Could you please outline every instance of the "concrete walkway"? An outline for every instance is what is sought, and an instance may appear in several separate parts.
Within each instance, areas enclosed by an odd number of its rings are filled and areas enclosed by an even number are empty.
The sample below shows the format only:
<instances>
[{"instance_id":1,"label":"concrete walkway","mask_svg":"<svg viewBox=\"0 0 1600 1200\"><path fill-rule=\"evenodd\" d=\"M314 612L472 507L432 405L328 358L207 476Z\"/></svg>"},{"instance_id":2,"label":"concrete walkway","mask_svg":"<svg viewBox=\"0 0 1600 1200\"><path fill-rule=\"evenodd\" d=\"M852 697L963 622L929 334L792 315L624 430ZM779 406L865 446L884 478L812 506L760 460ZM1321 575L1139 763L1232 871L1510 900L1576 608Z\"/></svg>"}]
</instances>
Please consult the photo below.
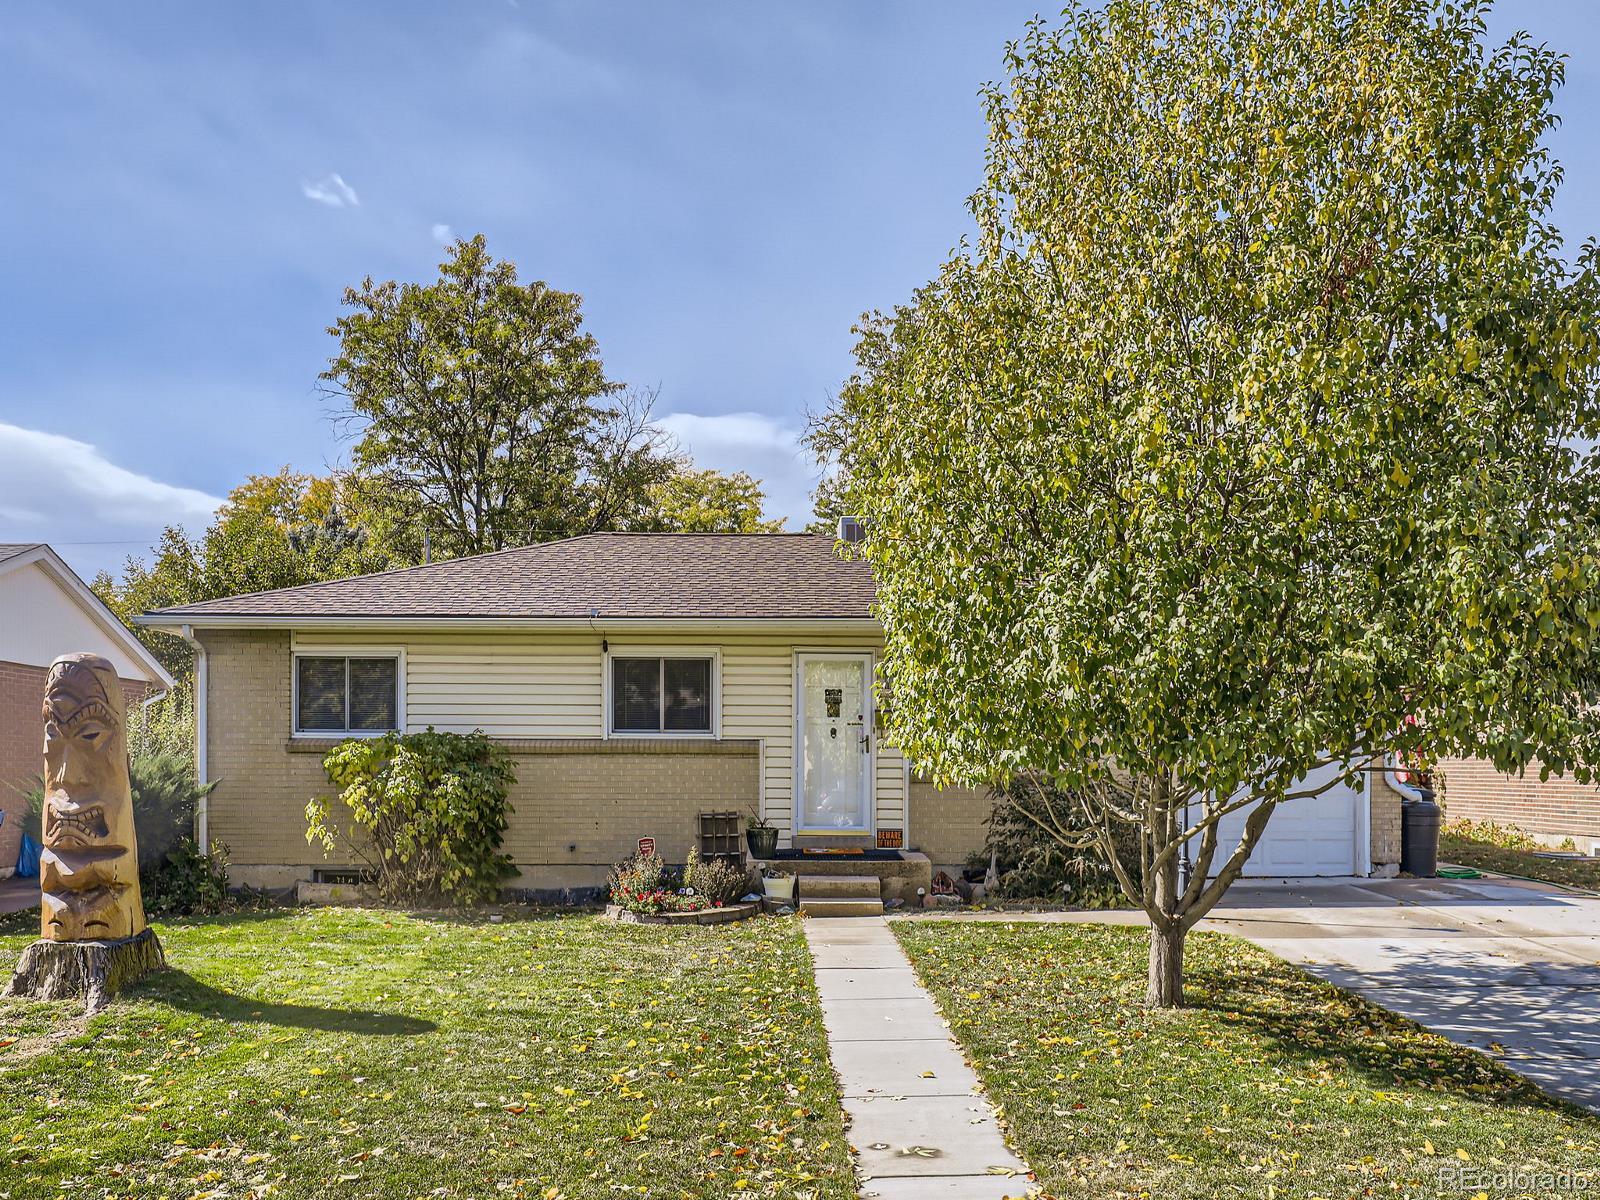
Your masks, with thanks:
<instances>
[{"instance_id":1,"label":"concrete walkway","mask_svg":"<svg viewBox=\"0 0 1600 1200\"><path fill-rule=\"evenodd\" d=\"M803 924L813 957L833 1063L840 1079L844 1107L851 1120L850 1139L856 1150L861 1196L891 1200L998 1200L1030 1194L1025 1165L1006 1145L989 1104L929 994L917 983L910 964L883 917L809 919ZM1016 1174L994 1174L998 1166Z\"/></svg>"},{"instance_id":2,"label":"concrete walkway","mask_svg":"<svg viewBox=\"0 0 1600 1200\"><path fill-rule=\"evenodd\" d=\"M37 906L40 901L40 887L38 877L20 878L13 876L0 882L0 914L6 914Z\"/></svg>"}]
</instances>

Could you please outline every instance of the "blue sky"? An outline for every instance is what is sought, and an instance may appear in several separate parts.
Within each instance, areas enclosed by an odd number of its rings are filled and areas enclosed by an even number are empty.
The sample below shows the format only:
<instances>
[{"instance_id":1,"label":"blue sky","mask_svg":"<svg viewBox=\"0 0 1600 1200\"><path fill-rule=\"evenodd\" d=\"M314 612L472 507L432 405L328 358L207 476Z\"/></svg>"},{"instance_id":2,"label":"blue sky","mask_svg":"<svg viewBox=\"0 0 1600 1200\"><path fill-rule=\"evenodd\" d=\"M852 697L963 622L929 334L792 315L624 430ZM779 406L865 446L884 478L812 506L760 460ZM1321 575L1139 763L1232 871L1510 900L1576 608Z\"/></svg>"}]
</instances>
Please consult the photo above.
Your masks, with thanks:
<instances>
[{"instance_id":1,"label":"blue sky","mask_svg":"<svg viewBox=\"0 0 1600 1200\"><path fill-rule=\"evenodd\" d=\"M770 3L289 3L246 5L18 1L0 10L0 231L0 540L51 540L85 574L144 548L168 520L202 528L215 501L244 476L286 464L319 470L345 455L315 389L342 289L363 277L424 279L435 275L442 237L481 232L528 277L579 293L612 377L661 389L658 411L702 463L763 476L773 512L804 520L813 470L794 445L807 409L819 408L850 370L851 325L861 311L893 304L930 276L966 226L965 199L980 177L983 130L976 89L999 72L1002 47L1041 6L999 0ZM1600 231L1599 42L1591 4L1551 0L1502 5L1495 33L1522 26L1573 56L1554 148L1568 170L1557 222L1577 236Z\"/></svg>"}]
</instances>

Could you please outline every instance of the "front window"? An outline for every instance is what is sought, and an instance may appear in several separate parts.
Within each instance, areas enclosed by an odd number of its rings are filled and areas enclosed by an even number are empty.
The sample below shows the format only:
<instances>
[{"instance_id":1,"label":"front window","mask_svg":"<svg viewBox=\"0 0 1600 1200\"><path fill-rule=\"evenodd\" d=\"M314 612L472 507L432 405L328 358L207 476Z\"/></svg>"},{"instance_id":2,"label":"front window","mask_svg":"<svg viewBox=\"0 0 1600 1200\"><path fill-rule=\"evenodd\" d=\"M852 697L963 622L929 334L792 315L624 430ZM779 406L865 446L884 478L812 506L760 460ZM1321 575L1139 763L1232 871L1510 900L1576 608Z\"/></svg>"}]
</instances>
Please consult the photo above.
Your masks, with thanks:
<instances>
[{"instance_id":1,"label":"front window","mask_svg":"<svg viewBox=\"0 0 1600 1200\"><path fill-rule=\"evenodd\" d=\"M295 658L296 733L382 733L398 728L398 659L391 657L302 656Z\"/></svg>"},{"instance_id":2,"label":"front window","mask_svg":"<svg viewBox=\"0 0 1600 1200\"><path fill-rule=\"evenodd\" d=\"M711 729L712 659L706 658L616 657L611 660L612 680L611 731L629 733L709 733Z\"/></svg>"}]
</instances>

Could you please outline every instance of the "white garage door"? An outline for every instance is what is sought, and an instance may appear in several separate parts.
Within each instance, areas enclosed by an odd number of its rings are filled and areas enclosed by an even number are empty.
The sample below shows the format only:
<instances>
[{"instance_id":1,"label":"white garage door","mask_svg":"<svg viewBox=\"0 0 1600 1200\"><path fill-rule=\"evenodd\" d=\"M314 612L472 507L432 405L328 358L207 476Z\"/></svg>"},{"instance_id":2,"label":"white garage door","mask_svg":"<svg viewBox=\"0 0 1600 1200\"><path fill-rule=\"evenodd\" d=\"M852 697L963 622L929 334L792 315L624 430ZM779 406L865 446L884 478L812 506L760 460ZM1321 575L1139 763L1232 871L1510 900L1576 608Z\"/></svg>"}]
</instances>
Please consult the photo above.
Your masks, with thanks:
<instances>
[{"instance_id":1,"label":"white garage door","mask_svg":"<svg viewBox=\"0 0 1600 1200\"><path fill-rule=\"evenodd\" d=\"M1359 852L1359 840L1366 824L1359 819L1367 796L1341 784L1320 796L1293 800L1279 805L1268 821L1266 830L1242 873L1248 877L1350 876L1367 870L1366 855ZM1239 839L1248 809L1243 809L1223 819L1217 859L1222 862Z\"/></svg>"}]
</instances>

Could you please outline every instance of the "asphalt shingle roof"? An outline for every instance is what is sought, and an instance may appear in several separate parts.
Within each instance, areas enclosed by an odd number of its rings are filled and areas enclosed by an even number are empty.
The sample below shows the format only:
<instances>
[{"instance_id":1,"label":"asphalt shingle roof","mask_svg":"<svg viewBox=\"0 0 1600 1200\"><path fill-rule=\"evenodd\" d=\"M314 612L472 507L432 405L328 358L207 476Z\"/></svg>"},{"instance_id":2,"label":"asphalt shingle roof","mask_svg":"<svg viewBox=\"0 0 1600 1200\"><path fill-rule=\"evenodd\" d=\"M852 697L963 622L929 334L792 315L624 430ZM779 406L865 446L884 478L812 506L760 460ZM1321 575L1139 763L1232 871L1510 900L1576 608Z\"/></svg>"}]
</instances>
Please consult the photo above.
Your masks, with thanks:
<instances>
[{"instance_id":1,"label":"asphalt shingle roof","mask_svg":"<svg viewBox=\"0 0 1600 1200\"><path fill-rule=\"evenodd\" d=\"M22 553L34 549L42 543L23 543L19 544L5 543L0 543L0 561L4 561Z\"/></svg>"},{"instance_id":2,"label":"asphalt shingle roof","mask_svg":"<svg viewBox=\"0 0 1600 1200\"><path fill-rule=\"evenodd\" d=\"M652 534L598 533L407 569L156 610L146 616L178 619L186 616L554 618L621 618L860 619L870 617L874 586L869 564L838 558L833 536L806 534Z\"/></svg>"}]
</instances>

